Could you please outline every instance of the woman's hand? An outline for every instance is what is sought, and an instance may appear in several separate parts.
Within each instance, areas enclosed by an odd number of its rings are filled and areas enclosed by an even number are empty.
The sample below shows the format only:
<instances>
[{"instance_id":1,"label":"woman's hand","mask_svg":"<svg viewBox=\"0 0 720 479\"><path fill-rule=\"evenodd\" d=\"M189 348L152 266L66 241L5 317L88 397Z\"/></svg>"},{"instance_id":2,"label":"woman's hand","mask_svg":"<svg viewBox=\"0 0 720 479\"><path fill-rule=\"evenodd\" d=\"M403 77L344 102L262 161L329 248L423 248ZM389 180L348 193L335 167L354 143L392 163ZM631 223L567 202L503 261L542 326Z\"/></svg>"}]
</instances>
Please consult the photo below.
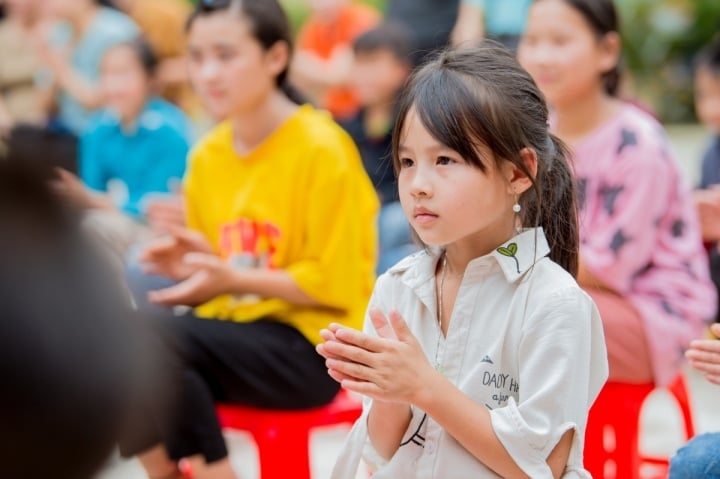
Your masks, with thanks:
<instances>
[{"instance_id":1,"label":"woman's hand","mask_svg":"<svg viewBox=\"0 0 720 479\"><path fill-rule=\"evenodd\" d=\"M326 363L330 375L348 389L380 401L402 403L415 403L424 390L430 376L437 374L428 361L420 345L399 313L392 311L388 319L379 309L371 309L370 316L379 338L337 325L331 325L330 329L321 333L326 342L318 346L317 351L326 358Z\"/></svg>"},{"instance_id":2,"label":"woman's hand","mask_svg":"<svg viewBox=\"0 0 720 479\"><path fill-rule=\"evenodd\" d=\"M144 272L163 276L178 281L186 280L197 271L198 267L186 261L186 256L192 253L203 253L210 256L216 256L207 240L201 233L176 226L168 227L169 235L153 241L140 253L139 260Z\"/></svg>"},{"instance_id":3,"label":"woman's hand","mask_svg":"<svg viewBox=\"0 0 720 479\"><path fill-rule=\"evenodd\" d=\"M720 386L720 340L696 340L691 343L690 348L686 353L686 356L689 361L691 366L704 373L708 381ZM720 323L716 323L711 326L711 330L716 337L720 337Z\"/></svg>"},{"instance_id":4,"label":"woman's hand","mask_svg":"<svg viewBox=\"0 0 720 479\"><path fill-rule=\"evenodd\" d=\"M235 276L238 272L234 270L217 255L206 253L188 253L182 259L183 264L193 271L188 278L181 282L165 289L150 292L148 297L151 302L168 306L182 305L189 306L196 306L209 301L220 295L229 293L232 289Z\"/></svg>"},{"instance_id":5,"label":"woman's hand","mask_svg":"<svg viewBox=\"0 0 720 479\"><path fill-rule=\"evenodd\" d=\"M185 227L185 206L183 197L181 193L177 193L161 197L157 197L149 200L145 213L146 220L151 228L156 232L165 233L172 231L173 227Z\"/></svg>"}]
</instances>

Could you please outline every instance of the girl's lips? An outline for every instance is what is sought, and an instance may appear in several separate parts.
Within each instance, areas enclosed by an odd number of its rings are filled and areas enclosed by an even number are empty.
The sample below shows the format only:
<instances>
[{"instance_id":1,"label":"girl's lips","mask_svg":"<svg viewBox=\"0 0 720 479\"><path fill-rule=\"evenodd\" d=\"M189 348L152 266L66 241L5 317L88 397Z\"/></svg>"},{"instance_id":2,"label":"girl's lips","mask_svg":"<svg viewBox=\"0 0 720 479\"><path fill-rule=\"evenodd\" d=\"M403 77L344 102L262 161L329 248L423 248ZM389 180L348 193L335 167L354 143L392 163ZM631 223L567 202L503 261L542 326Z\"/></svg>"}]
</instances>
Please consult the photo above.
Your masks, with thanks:
<instances>
[{"instance_id":1,"label":"girl's lips","mask_svg":"<svg viewBox=\"0 0 720 479\"><path fill-rule=\"evenodd\" d=\"M421 207L416 207L413 211L413 215L415 222L422 225L430 223L438 219L438 215L431 211L425 208Z\"/></svg>"}]
</instances>

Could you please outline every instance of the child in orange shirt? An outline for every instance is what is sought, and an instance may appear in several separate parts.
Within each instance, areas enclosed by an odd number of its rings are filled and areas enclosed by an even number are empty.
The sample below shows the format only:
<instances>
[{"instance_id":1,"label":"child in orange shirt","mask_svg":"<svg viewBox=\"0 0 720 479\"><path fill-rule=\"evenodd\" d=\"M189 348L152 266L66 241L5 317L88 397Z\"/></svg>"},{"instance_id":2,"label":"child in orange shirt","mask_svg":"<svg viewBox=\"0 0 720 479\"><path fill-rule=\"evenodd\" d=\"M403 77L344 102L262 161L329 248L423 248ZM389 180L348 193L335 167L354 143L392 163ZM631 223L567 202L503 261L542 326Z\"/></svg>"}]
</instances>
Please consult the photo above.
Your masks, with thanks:
<instances>
[{"instance_id":1,"label":"child in orange shirt","mask_svg":"<svg viewBox=\"0 0 720 479\"><path fill-rule=\"evenodd\" d=\"M379 12L368 6L346 0L306 0L312 12L308 20L300 31L292 74L294 83L298 86L319 105L329 110L334 118L345 119L356 113L359 106L355 96L347 85L352 64L352 44L357 37L377 24L381 18Z\"/></svg>"}]
</instances>

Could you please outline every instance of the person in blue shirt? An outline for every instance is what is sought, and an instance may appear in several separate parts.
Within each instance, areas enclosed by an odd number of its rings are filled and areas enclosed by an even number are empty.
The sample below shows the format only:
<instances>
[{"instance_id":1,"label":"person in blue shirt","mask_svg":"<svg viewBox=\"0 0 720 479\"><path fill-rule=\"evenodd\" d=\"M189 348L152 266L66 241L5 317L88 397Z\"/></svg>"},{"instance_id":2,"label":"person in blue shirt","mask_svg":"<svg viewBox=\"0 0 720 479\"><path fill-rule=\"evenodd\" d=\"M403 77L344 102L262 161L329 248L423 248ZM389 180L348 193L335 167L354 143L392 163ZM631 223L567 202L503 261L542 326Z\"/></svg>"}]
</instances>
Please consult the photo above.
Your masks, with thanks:
<instances>
[{"instance_id":1,"label":"person in blue shirt","mask_svg":"<svg viewBox=\"0 0 720 479\"><path fill-rule=\"evenodd\" d=\"M44 37L39 50L44 67L36 75L36 83L47 92L48 100L56 101L58 110L56 121L52 124L57 130L66 131L76 136L82 135L88 126L93 113L101 107L103 99L98 82L100 63L106 52L114 46L131 40L141 33L139 28L132 19L117 10L102 6L95 0L45 0L44 5L45 13L56 21Z\"/></svg>"},{"instance_id":2,"label":"person in blue shirt","mask_svg":"<svg viewBox=\"0 0 720 479\"><path fill-rule=\"evenodd\" d=\"M150 236L146 213L153 202L163 200L174 193L184 174L187 156L192 139L191 124L182 111L153 93L156 58L146 41L140 38L112 47L102 58L100 84L105 107L93 117L85 134L81 136L79 149L80 179L65 170L59 170L60 186L75 203L89 210L89 223L113 248L119 254L124 255L129 246Z\"/></svg>"},{"instance_id":3,"label":"person in blue shirt","mask_svg":"<svg viewBox=\"0 0 720 479\"><path fill-rule=\"evenodd\" d=\"M524 33L529 8L533 0L461 0L457 22L452 34L452 45L460 46L487 38L497 41L510 50L516 52L520 36Z\"/></svg>"},{"instance_id":4,"label":"person in blue shirt","mask_svg":"<svg viewBox=\"0 0 720 479\"><path fill-rule=\"evenodd\" d=\"M701 222L703 238L707 245L709 250L711 274L713 281L720 293L720 37L716 37L712 42L702 49L695 59L695 103L698 119L711 133L711 139L702 159L700 179L698 189L695 193L695 200ZM720 323L720 311L717 312L715 321Z\"/></svg>"}]
</instances>

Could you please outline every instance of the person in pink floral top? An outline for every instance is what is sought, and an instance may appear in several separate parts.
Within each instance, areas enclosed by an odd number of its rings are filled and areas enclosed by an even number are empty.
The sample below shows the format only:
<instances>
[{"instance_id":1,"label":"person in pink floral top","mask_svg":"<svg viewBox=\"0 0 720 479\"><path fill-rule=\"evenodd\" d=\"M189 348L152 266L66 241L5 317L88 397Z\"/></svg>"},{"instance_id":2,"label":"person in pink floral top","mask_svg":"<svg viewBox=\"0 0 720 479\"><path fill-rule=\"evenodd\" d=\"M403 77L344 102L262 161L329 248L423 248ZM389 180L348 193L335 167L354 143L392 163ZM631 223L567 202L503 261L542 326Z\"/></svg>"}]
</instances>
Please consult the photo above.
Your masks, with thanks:
<instances>
[{"instance_id":1,"label":"person in pink floral top","mask_svg":"<svg viewBox=\"0 0 720 479\"><path fill-rule=\"evenodd\" d=\"M654 382L659 385L668 383L680 371L689 342L700 335L705 322L713 317L717 302L716 293L709 277L707 259L689 186L684 183L674 162L664 130L648 113L618 99L620 41L617 14L612 0L537 0L531 8L527 30L521 42L519 57L522 64L531 73L554 110L552 129L573 149L580 210L580 271L577 282L593 297L601 312L607 341L611 380L629 382Z\"/></svg>"}]
</instances>

